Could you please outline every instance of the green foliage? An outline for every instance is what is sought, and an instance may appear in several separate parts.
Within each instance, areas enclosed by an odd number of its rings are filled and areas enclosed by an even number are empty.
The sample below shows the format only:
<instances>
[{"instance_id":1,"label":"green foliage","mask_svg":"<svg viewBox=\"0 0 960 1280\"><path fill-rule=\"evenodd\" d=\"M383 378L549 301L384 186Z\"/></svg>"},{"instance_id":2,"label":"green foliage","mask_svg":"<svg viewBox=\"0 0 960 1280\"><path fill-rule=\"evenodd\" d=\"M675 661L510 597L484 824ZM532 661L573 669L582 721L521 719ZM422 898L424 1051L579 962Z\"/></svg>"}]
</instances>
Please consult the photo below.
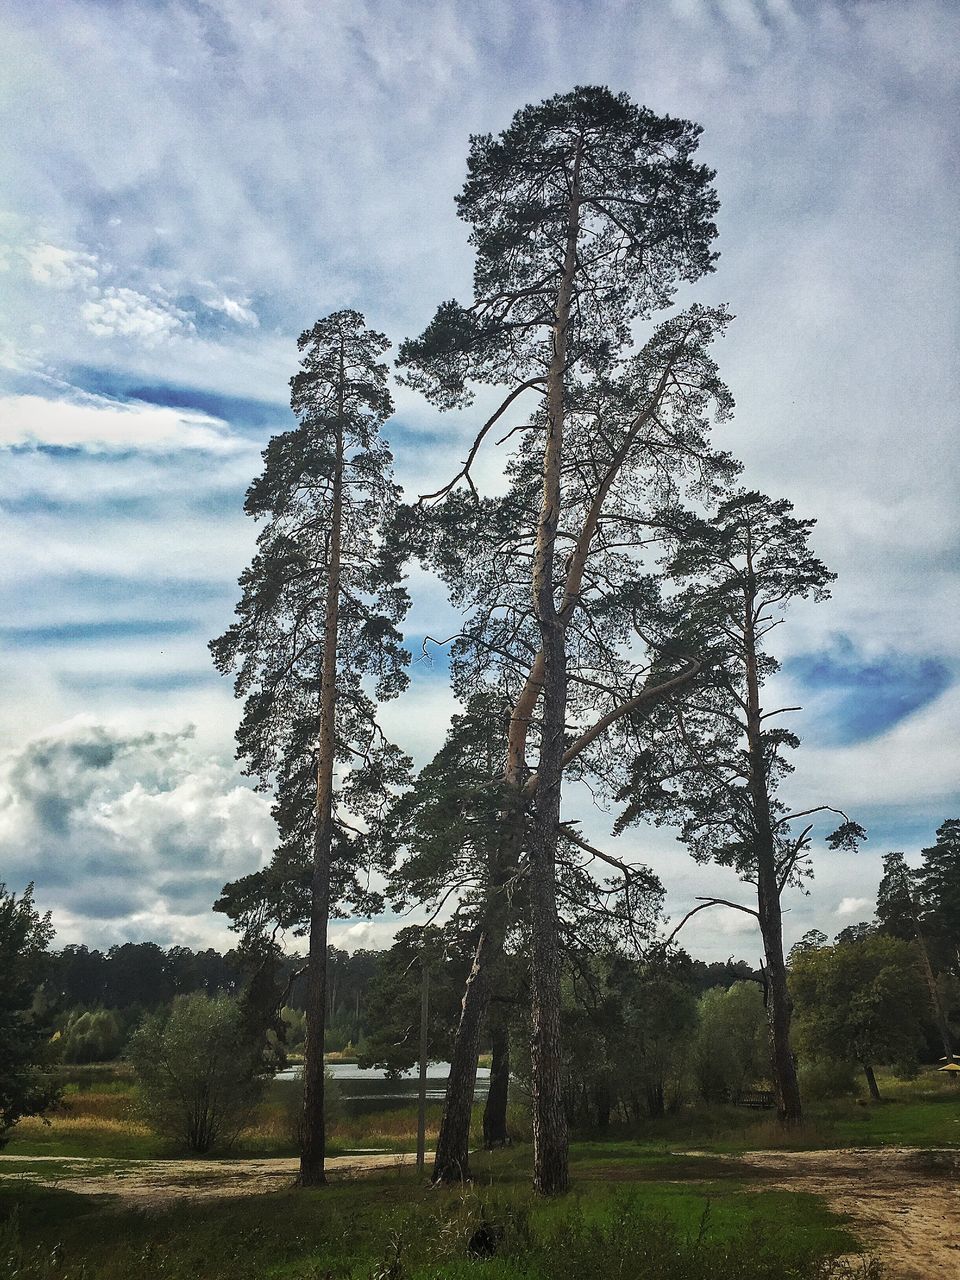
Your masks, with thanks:
<instances>
[{"instance_id":1,"label":"green foliage","mask_svg":"<svg viewBox=\"0 0 960 1280\"><path fill-rule=\"evenodd\" d=\"M324 767L340 766L333 801L334 828L330 900L334 912L347 901L362 914L377 909L382 901L363 872L372 854L361 825L373 825L406 777L410 761L378 731L375 701L393 698L405 688L408 658L398 627L409 603L400 581L400 549L388 543L383 531L397 503L390 450L379 432L392 412L385 365L379 358L390 345L384 335L367 328L360 313L343 309L320 320L300 337L301 368L291 381L291 403L298 425L272 438L263 453L264 467L247 492L246 513L261 522L256 553L240 578L241 595L233 624L210 645L215 665L224 674L235 673L235 693L245 702L237 734L238 754L262 788L273 790L280 842L270 866L226 886L216 908L229 915L238 929L256 933L270 920L303 933L309 919L318 761L314 758L321 729L320 696L328 605L337 630L332 758ZM343 543L333 598L329 603L331 530L335 519Z\"/></svg>"},{"instance_id":2,"label":"green foliage","mask_svg":"<svg viewBox=\"0 0 960 1280\"><path fill-rule=\"evenodd\" d=\"M40 986L49 960L48 947L54 933L49 914L41 917L34 904L32 883L19 898L0 883L0 1149L9 1141L10 1131L21 1117L42 1113L55 1102L58 1090L43 1066L48 1057L48 1044L51 1028Z\"/></svg>"},{"instance_id":3,"label":"green foliage","mask_svg":"<svg viewBox=\"0 0 960 1280\"><path fill-rule=\"evenodd\" d=\"M379 954L379 964L369 992L370 1031L360 1046L359 1062L361 1066L379 1066L395 1073L410 1068L419 1060L419 1041L423 968L425 962L429 969L428 1058L434 1062L448 1059L469 961L470 940L451 928L442 930L435 926L409 926L398 931L393 946Z\"/></svg>"},{"instance_id":4,"label":"green foliage","mask_svg":"<svg viewBox=\"0 0 960 1280\"><path fill-rule=\"evenodd\" d=\"M803 1096L808 1101L820 1101L855 1097L858 1093L858 1086L855 1076L855 1067L852 1061L819 1057L802 1059L799 1066L798 1075Z\"/></svg>"},{"instance_id":5,"label":"green foliage","mask_svg":"<svg viewBox=\"0 0 960 1280\"><path fill-rule=\"evenodd\" d=\"M915 876L920 900L924 910L930 914L934 930L946 939L954 954L952 962L959 966L956 955L960 945L960 819L948 819L938 828L936 842L931 846L922 850L922 863Z\"/></svg>"},{"instance_id":6,"label":"green foliage","mask_svg":"<svg viewBox=\"0 0 960 1280\"><path fill-rule=\"evenodd\" d=\"M769 1078L770 1066L766 1017L761 989L756 982L737 982L727 989L715 988L701 995L697 1008L697 1031L691 1057L691 1065L699 1094L704 1101L713 1102L734 1099L741 1091Z\"/></svg>"},{"instance_id":7,"label":"green foliage","mask_svg":"<svg viewBox=\"0 0 960 1280\"><path fill-rule=\"evenodd\" d=\"M795 1003L795 1024L799 1050L814 1057L853 1061L867 1068L880 1064L894 1065L906 1072L914 1070L922 1037L922 1021L928 1002L912 944L873 932L864 937L794 952L791 957L790 986Z\"/></svg>"},{"instance_id":8,"label":"green foliage","mask_svg":"<svg viewBox=\"0 0 960 1280\"><path fill-rule=\"evenodd\" d=\"M82 1063L110 1061L117 1057L124 1044L125 1036L122 1024L115 1011L102 1009L87 1011L78 1011L69 1015L58 1042L62 1060L67 1063Z\"/></svg>"},{"instance_id":9,"label":"green foliage","mask_svg":"<svg viewBox=\"0 0 960 1280\"><path fill-rule=\"evenodd\" d=\"M169 1009L149 1016L130 1040L129 1055L138 1075L143 1110L155 1131L195 1152L204 1154L216 1145L231 1146L262 1096L267 1080L262 1043L252 1035L240 1004L226 997L210 998L197 994L177 998Z\"/></svg>"},{"instance_id":10,"label":"green foliage","mask_svg":"<svg viewBox=\"0 0 960 1280\"><path fill-rule=\"evenodd\" d=\"M689 122L658 115L603 87L581 86L520 110L500 136L478 135L471 138L467 180L457 202L459 215L472 226L470 240L475 249L474 304L467 308L452 300L442 304L424 334L399 348L406 380L443 408L470 403L470 381L505 385L543 373L545 343L562 272L570 203L571 176L576 166L581 197L580 232L586 256L576 282L568 342L574 368L601 368L630 342L629 322L668 304L680 280L694 280L712 269L717 202L710 169L692 163L701 130Z\"/></svg>"}]
</instances>

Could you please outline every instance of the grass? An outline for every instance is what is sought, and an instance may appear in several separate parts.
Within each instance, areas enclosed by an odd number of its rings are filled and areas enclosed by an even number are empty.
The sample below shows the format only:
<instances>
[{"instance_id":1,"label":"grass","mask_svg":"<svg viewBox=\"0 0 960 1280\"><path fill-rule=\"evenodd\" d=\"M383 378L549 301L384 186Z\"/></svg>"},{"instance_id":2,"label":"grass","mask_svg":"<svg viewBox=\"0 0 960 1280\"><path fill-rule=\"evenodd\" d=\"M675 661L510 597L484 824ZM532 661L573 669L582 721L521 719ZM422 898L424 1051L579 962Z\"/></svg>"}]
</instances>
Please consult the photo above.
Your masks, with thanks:
<instances>
[{"instance_id":1,"label":"grass","mask_svg":"<svg viewBox=\"0 0 960 1280\"><path fill-rule=\"evenodd\" d=\"M489 1156L483 1178L469 1191L426 1190L410 1171L334 1184L319 1192L285 1192L147 1211L124 1209L112 1197L86 1198L62 1188L48 1190L22 1185L0 1187L0 1265L22 1280L129 1280L307 1280L454 1280L479 1274L468 1243L484 1223L496 1237L496 1255L482 1264L482 1275L490 1280L583 1280L641 1275L648 1280L818 1280L842 1274L832 1260L856 1247L843 1224L813 1196L746 1190L736 1182L683 1186L655 1180L638 1185L615 1185L586 1176L578 1156L573 1163L573 1194L557 1202L534 1201L528 1187L527 1152L511 1151ZM854 1274L875 1275L864 1265Z\"/></svg>"},{"instance_id":2,"label":"grass","mask_svg":"<svg viewBox=\"0 0 960 1280\"><path fill-rule=\"evenodd\" d=\"M879 1105L853 1099L809 1104L803 1126L785 1131L771 1113L758 1113L730 1106L690 1107L678 1114L611 1129L609 1137L595 1139L607 1152L621 1144L636 1158L639 1152L668 1152L686 1148L726 1154L752 1149L813 1149L849 1146L898 1145L925 1147L960 1147L960 1088L952 1080L926 1072L914 1081L898 1081L888 1074L879 1078L884 1101ZM159 1158L178 1153L154 1135L139 1117L132 1072L122 1067L77 1068L65 1078L63 1105L46 1119L28 1118L19 1123L6 1150L10 1155L80 1156L109 1159ZM329 1153L336 1156L365 1148L408 1153L416 1146L416 1106L411 1105L375 1112L350 1113L341 1107L330 1126ZM290 1081L274 1081L252 1121L229 1154L240 1156L292 1156L296 1154L296 1086ZM439 1129L440 1103L430 1103L427 1110L427 1142L434 1143ZM522 1137L529 1123L518 1113L512 1127ZM475 1108L475 1145L479 1145L480 1107Z\"/></svg>"}]
</instances>

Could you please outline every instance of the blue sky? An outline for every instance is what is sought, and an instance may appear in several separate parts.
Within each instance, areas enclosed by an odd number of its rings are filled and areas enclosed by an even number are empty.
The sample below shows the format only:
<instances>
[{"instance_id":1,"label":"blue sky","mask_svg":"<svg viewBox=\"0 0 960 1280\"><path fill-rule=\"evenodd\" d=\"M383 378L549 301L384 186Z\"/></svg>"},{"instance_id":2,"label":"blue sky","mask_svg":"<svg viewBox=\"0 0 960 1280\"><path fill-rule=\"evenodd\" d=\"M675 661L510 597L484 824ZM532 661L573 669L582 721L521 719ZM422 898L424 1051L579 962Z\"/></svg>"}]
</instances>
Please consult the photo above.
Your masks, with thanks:
<instances>
[{"instance_id":1,"label":"blue sky","mask_svg":"<svg viewBox=\"0 0 960 1280\"><path fill-rule=\"evenodd\" d=\"M396 340L420 330L439 300L467 292L472 259L454 209L469 133L500 130L519 106L581 83L601 83L704 126L701 157L717 169L721 260L695 296L728 304L737 318L717 354L738 410L717 440L745 460L749 482L819 518L814 546L839 577L831 602L798 608L777 634L785 698L804 703L791 798L841 804L872 829L867 853L819 856L811 895L790 904L789 940L815 924L829 934L869 913L885 849L919 850L958 808L956 727L960 720L957 524L956 72L960 11L948 0L733 0L436 2L240 0L40 5L14 0L5 7L4 136L0 159L0 524L5 552L0 568L0 877L17 887L32 877L64 940L222 943L222 923L208 911L218 884L259 864L273 843L267 799L249 790L232 760L237 706L210 664L205 642L226 627L254 534L240 507L266 438L288 422L286 399L299 331L328 310L352 305ZM393 439L400 478L411 491L449 474L479 412L440 418L412 392L399 389ZM410 692L385 711L385 724L422 760L440 743L452 706L443 662L418 665ZM665 832L632 831L619 851L648 860L664 878L675 917L701 892L733 889L722 873L695 868ZM755 955L745 917L702 914L686 940L695 953ZM410 635L447 634L456 621L440 587L418 571ZM610 823L573 789L568 805L598 840ZM394 923L343 925L346 942L385 941ZM491 455L480 475L495 486L501 462Z\"/></svg>"}]
</instances>

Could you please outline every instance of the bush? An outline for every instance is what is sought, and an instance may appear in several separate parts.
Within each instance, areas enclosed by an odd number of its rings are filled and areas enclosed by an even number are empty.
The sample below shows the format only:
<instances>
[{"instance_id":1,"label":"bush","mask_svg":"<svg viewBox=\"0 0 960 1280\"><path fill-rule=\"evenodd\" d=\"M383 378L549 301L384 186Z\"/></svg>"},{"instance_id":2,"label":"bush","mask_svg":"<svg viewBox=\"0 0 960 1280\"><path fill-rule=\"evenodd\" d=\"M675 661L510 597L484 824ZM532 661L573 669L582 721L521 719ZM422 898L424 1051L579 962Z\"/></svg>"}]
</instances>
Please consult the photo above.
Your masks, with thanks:
<instances>
[{"instance_id":1,"label":"bush","mask_svg":"<svg viewBox=\"0 0 960 1280\"><path fill-rule=\"evenodd\" d=\"M850 1062L824 1058L801 1061L798 1071L801 1093L804 1098L815 1101L853 1097L859 1093L856 1065Z\"/></svg>"},{"instance_id":2,"label":"bush","mask_svg":"<svg viewBox=\"0 0 960 1280\"><path fill-rule=\"evenodd\" d=\"M138 1075L142 1108L149 1123L161 1135L181 1143L195 1153L205 1153L216 1145L230 1146L249 1119L268 1082L261 1045L251 1033L237 1002L226 997L212 999L199 994L177 997L168 1010L148 1016L130 1041L129 1055Z\"/></svg>"}]
</instances>

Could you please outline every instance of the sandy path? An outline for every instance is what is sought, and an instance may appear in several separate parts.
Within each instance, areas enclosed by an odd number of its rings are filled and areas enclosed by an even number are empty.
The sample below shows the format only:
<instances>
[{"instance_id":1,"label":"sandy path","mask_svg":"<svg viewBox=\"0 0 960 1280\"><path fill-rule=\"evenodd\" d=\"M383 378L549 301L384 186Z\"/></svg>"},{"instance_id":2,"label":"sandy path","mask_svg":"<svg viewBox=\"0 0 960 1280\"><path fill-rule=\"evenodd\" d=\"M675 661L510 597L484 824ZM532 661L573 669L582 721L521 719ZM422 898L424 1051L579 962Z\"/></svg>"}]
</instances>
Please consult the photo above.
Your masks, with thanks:
<instances>
[{"instance_id":1,"label":"sandy path","mask_svg":"<svg viewBox=\"0 0 960 1280\"><path fill-rule=\"evenodd\" d=\"M760 1151L746 1153L739 1159L757 1169L764 1185L809 1192L822 1196L833 1210L849 1216L852 1228L868 1250L885 1263L884 1280L953 1280L960 1275L960 1150L926 1151L908 1148L871 1148L828 1151Z\"/></svg>"},{"instance_id":2,"label":"sandy path","mask_svg":"<svg viewBox=\"0 0 960 1280\"><path fill-rule=\"evenodd\" d=\"M154 1160L110 1161L96 1158L0 1155L0 1180L24 1179L92 1195L112 1195L144 1208L162 1205L176 1199L203 1199L213 1196L235 1196L280 1190L293 1184L298 1168L297 1158ZM326 1170L343 1179L373 1170L396 1169L415 1163L415 1154L390 1154L331 1156L326 1162ZM44 1165L54 1165L55 1169L45 1171Z\"/></svg>"}]
</instances>

